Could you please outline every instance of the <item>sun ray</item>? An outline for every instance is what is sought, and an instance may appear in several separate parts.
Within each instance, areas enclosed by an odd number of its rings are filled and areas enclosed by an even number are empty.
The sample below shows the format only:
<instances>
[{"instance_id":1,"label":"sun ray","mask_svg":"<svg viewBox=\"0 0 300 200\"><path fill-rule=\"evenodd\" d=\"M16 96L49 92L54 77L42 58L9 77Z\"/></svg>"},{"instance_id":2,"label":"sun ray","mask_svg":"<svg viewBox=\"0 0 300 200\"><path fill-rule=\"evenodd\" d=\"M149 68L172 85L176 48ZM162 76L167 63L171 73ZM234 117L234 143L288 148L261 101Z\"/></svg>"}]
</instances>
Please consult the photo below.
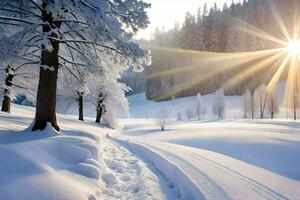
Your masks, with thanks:
<instances>
[{"instance_id":1,"label":"sun ray","mask_svg":"<svg viewBox=\"0 0 300 200\"><path fill-rule=\"evenodd\" d=\"M235 28L238 30L242 32L244 32L251 35L256 37L259 38L263 39L276 43L280 45L286 45L286 42L269 34L254 26L240 19L234 19L240 24Z\"/></svg>"},{"instance_id":2,"label":"sun ray","mask_svg":"<svg viewBox=\"0 0 300 200\"><path fill-rule=\"evenodd\" d=\"M285 91L284 100L288 108L293 108L295 111L297 92L296 88L297 82L296 78L297 76L297 67L295 61L295 56L293 55L291 55L290 64L288 72L288 76L287 78Z\"/></svg>"},{"instance_id":3,"label":"sun ray","mask_svg":"<svg viewBox=\"0 0 300 200\"><path fill-rule=\"evenodd\" d=\"M164 76L172 75L190 71L197 69L201 70L201 69L209 67L213 70L218 63L223 63L222 70L229 69L249 62L254 60L263 58L267 56L272 55L279 52L282 52L283 48L270 49L266 50L256 51L251 52L231 53L218 53L206 52L188 51L169 48L158 48L162 50L174 53L174 52L178 53L178 52L187 54L191 53L199 57L189 66L181 66L174 69L167 70L154 73L147 76L147 79L152 79ZM217 71L219 72L220 68L218 67Z\"/></svg>"},{"instance_id":4,"label":"sun ray","mask_svg":"<svg viewBox=\"0 0 300 200\"><path fill-rule=\"evenodd\" d=\"M284 54L284 52L280 52L280 53L275 54L268 58L264 59L261 61L251 66L249 66L244 70L239 73L227 81L224 86L227 87L229 87L235 84L237 81L242 79L243 80L250 77L252 75L262 69L266 67L267 66L271 65L273 62Z\"/></svg>"},{"instance_id":5,"label":"sun ray","mask_svg":"<svg viewBox=\"0 0 300 200\"><path fill-rule=\"evenodd\" d=\"M286 67L288 62L289 61L291 56L289 54L284 60L280 66L279 67L275 74L273 76L267 87L268 91L273 92L276 87L277 84L280 78L282 73Z\"/></svg>"},{"instance_id":6,"label":"sun ray","mask_svg":"<svg viewBox=\"0 0 300 200\"><path fill-rule=\"evenodd\" d=\"M211 70L207 72L200 77L198 77L190 81L188 82L190 83L183 83L176 85L162 95L156 98L158 99L155 100L161 100L175 95L182 91L190 88L213 77L214 76L225 71L227 71L222 68L218 68L218 70L214 71ZM283 55L282 51L281 53L270 55L271 56L269 59L265 59L255 66L258 68L258 69L266 66L266 65L271 63L279 57ZM247 70L247 75L249 75L249 73ZM234 67L236 66L231 66Z\"/></svg>"}]
</instances>

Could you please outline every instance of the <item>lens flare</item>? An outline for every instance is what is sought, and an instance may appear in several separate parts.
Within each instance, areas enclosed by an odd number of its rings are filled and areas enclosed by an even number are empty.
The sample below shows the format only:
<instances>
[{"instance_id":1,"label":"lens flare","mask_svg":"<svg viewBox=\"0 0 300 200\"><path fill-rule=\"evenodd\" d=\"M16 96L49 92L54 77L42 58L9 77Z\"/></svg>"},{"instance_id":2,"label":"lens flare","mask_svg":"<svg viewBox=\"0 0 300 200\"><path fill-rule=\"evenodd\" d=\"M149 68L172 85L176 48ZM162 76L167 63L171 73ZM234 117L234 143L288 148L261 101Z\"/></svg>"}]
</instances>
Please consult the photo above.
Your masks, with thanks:
<instances>
[{"instance_id":1,"label":"lens flare","mask_svg":"<svg viewBox=\"0 0 300 200\"><path fill-rule=\"evenodd\" d=\"M287 51L290 53L288 54L300 56L300 40L292 40L294 41L290 41L287 46Z\"/></svg>"}]
</instances>

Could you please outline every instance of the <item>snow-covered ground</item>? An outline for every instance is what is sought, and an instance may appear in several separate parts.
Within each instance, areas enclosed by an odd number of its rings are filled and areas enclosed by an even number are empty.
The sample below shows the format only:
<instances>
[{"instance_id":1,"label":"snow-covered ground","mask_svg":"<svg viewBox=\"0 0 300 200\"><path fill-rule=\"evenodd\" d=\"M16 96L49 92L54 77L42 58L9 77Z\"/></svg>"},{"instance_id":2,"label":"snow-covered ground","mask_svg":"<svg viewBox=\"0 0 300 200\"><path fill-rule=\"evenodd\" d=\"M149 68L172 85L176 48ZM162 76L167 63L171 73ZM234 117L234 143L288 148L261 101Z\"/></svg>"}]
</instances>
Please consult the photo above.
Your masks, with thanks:
<instances>
[{"instance_id":1,"label":"snow-covered ground","mask_svg":"<svg viewBox=\"0 0 300 200\"><path fill-rule=\"evenodd\" d=\"M124 127L122 135L116 137L119 142L144 159L156 167L177 190L179 195L183 199L280 199L299 199L300 195L300 158L300 136L299 132L300 122L278 121L223 121L219 122L215 121L175 123L167 125L165 132L161 132L153 120L127 120L123 122Z\"/></svg>"},{"instance_id":2,"label":"snow-covered ground","mask_svg":"<svg viewBox=\"0 0 300 200\"><path fill-rule=\"evenodd\" d=\"M214 95L203 96L203 100L207 107L207 119L203 121L174 121L177 112L183 112L195 103L195 97L189 97L163 102L146 101L142 93L129 98L132 119L123 119L121 128L118 135L113 136L120 144L126 147L162 174L180 199L290 199L300 199L300 158L300 122L285 119L269 120L241 120L241 97L226 97L226 120L216 121L211 112ZM166 131L161 132L156 120L151 119L162 109L169 110L169 115L171 119L166 126Z\"/></svg>"},{"instance_id":3,"label":"snow-covered ground","mask_svg":"<svg viewBox=\"0 0 300 200\"><path fill-rule=\"evenodd\" d=\"M0 113L0 199L44 199L49 200L56 199L86 199L90 200L103 199L135 199L139 200L150 199L190 200L207 199L213 200L234 199L252 200L267 199L300 199L300 122L280 119L274 120L241 120L240 104L241 97L226 97L227 113L226 120L220 121L215 120L210 110L214 98L212 94L202 98L207 106L207 118L203 121L175 121L177 112L183 112L195 104L195 97L187 97L165 102L159 102L147 101L142 94L129 97L131 118L122 118L119 129L111 130L94 124L91 118L86 118L87 122L80 122L76 120L76 116L59 114L59 121L62 131L59 133L49 128L44 132L32 132L24 130L31 124L35 109L21 106L13 105L12 114ZM166 131L162 132L154 118L161 109L168 109L171 120L166 124ZM89 116L93 117L92 110L88 111ZM77 110L73 108L74 115Z\"/></svg>"},{"instance_id":4,"label":"snow-covered ground","mask_svg":"<svg viewBox=\"0 0 300 200\"><path fill-rule=\"evenodd\" d=\"M25 130L30 124L35 111L31 108L13 105L12 114L0 113L0 199L7 200L78 200L111 199L172 199L172 195L165 191L166 183L149 169L144 162L139 159L127 150L106 137L111 130L103 128L88 122L83 123L78 121L73 117L59 115L59 121L62 131L59 133L48 127L44 132L32 132Z\"/></svg>"},{"instance_id":5,"label":"snow-covered ground","mask_svg":"<svg viewBox=\"0 0 300 200\"><path fill-rule=\"evenodd\" d=\"M129 118L141 119L156 118L159 112L163 110L168 114L169 118L176 119L179 112L181 113L183 118L185 118L185 114L188 109L196 110L196 96L185 97L172 100L168 101L158 102L147 100L144 92L139 94L133 95L128 97L129 104L130 108L130 114ZM225 118L230 119L239 119L242 117L241 110L241 106L242 100L241 96L226 96L225 99L226 103L226 107L230 112L225 112ZM205 117L208 119L212 119L216 117L212 113L212 109L215 97L213 93L202 97L203 102L205 107L206 107L205 112Z\"/></svg>"}]
</instances>

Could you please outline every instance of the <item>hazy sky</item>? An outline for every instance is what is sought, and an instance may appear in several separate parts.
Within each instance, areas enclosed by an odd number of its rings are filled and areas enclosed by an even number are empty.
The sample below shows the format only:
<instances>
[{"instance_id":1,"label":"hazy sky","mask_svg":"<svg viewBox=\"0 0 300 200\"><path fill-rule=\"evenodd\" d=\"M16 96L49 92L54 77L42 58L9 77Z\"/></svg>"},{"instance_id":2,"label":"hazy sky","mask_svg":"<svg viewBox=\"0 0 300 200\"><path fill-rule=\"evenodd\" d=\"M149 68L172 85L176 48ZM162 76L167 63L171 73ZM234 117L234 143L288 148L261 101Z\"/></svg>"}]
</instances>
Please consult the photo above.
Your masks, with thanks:
<instances>
[{"instance_id":1,"label":"hazy sky","mask_svg":"<svg viewBox=\"0 0 300 200\"><path fill-rule=\"evenodd\" d=\"M151 9L149 9L148 13L151 23L147 29L139 32L137 37L140 38L147 38L147 39L151 37L151 33L155 30L156 26L161 28L164 27L165 31L173 27L175 22L177 21L181 23L184 20L185 14L188 11L192 13L196 13L199 6L203 8L205 1L209 8L216 2L220 8L226 2L231 3L233 0L144 0L152 5Z\"/></svg>"}]
</instances>

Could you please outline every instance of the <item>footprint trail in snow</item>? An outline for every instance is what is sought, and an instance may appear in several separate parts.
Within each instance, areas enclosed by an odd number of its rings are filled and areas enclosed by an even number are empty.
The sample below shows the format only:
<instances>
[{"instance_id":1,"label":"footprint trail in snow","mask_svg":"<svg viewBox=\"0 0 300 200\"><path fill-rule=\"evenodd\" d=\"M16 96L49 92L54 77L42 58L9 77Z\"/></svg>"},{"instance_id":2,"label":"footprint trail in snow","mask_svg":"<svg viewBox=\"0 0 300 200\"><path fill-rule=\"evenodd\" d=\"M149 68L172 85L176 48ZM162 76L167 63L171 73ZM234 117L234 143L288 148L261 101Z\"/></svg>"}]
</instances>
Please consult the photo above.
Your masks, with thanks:
<instances>
[{"instance_id":1,"label":"footprint trail in snow","mask_svg":"<svg viewBox=\"0 0 300 200\"><path fill-rule=\"evenodd\" d=\"M166 192L162 191L165 187L160 178L151 171L144 162L140 160L125 148L116 143L108 138L103 138L104 142L102 142L102 151L105 163L105 169L102 175L102 179L104 183L104 189L102 192L105 199L130 199L135 200L146 199L155 199L160 200L165 199L169 199L169 197L165 196Z\"/></svg>"}]
</instances>

